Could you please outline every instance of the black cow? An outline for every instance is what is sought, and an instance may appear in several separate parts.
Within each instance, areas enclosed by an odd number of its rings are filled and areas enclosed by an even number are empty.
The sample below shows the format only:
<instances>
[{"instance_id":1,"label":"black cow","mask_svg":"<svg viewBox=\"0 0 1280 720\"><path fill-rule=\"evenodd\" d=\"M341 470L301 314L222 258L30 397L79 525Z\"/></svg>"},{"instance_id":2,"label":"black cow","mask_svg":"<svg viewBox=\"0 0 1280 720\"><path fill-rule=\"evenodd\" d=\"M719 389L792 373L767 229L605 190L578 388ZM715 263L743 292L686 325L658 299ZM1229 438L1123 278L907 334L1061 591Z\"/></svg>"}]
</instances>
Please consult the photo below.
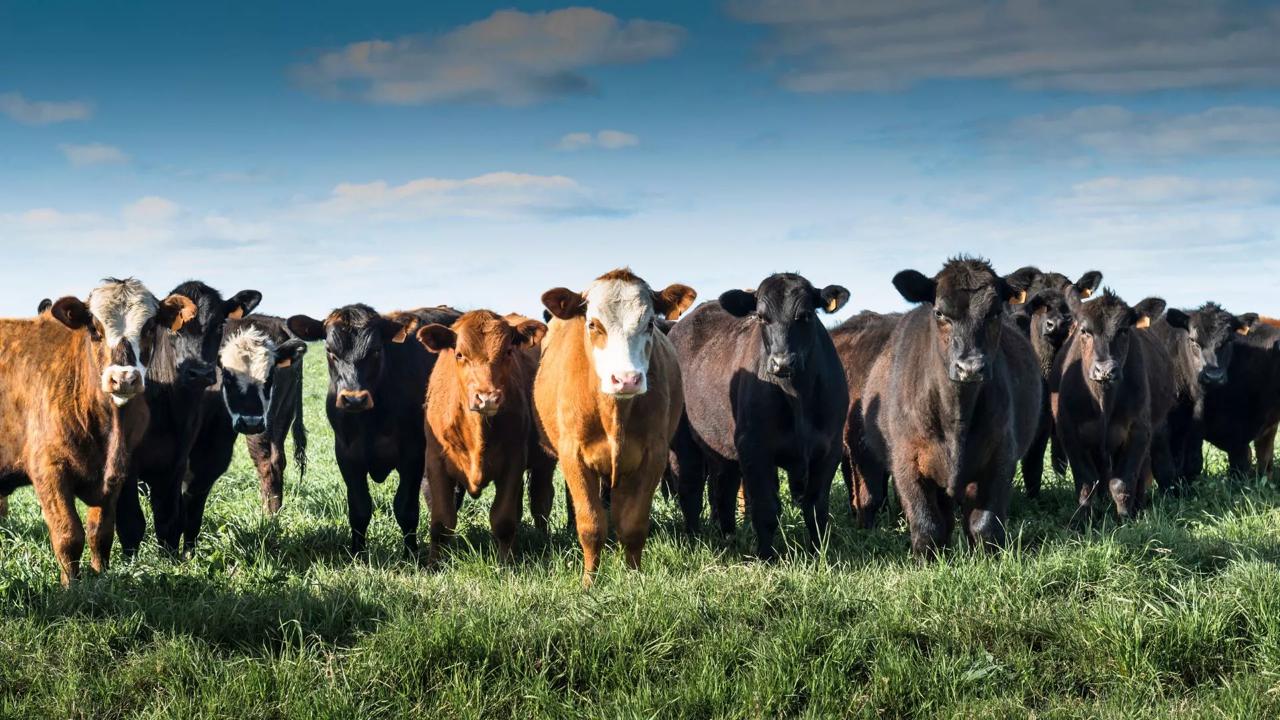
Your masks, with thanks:
<instances>
[{"instance_id":1,"label":"black cow","mask_svg":"<svg viewBox=\"0 0 1280 720\"><path fill-rule=\"evenodd\" d=\"M1042 384L1042 408L1035 436L1026 456L1022 460L1022 472L1026 494L1030 498L1038 497L1041 487L1046 449L1052 444L1051 454L1053 471L1065 475L1067 465L1065 455L1060 444L1055 441L1048 383L1056 357L1068 339L1074 323L1068 302L1063 291L1055 289L1042 289L1024 303L1020 314L1015 315L1015 321L1027 333L1038 361Z\"/></svg>"},{"instance_id":2,"label":"black cow","mask_svg":"<svg viewBox=\"0 0 1280 720\"><path fill-rule=\"evenodd\" d=\"M177 333L156 332L154 356L148 370L146 393L151 419L146 434L131 459L131 479L123 485L118 505L117 533L126 554L136 553L147 528L139 500L138 483L145 483L148 489L157 538L162 548L176 552L184 529L182 491L190 467L201 471L204 463L191 455L209 418L205 400L217 377L216 363L226 321L251 312L261 301L261 293L247 289L225 301L217 290L201 282L188 281L175 288L171 294L187 297L196 305L197 316Z\"/></svg>"},{"instance_id":3,"label":"black cow","mask_svg":"<svg viewBox=\"0 0 1280 720\"><path fill-rule=\"evenodd\" d=\"M754 293L735 289L697 308L672 328L669 336L676 349L685 386L685 413L672 445L678 492L688 531L698 531L706 481L711 476L714 511L723 531L732 532L739 477L744 482L760 558L772 558L779 513L778 468L787 472L792 497L800 505L812 545L817 545L827 529L829 487L842 454L841 432L847 410L848 391L844 373L827 330L818 319L817 312L836 312L848 301L849 291L835 284L819 290L798 274L776 274L765 279Z\"/></svg>"},{"instance_id":4,"label":"black cow","mask_svg":"<svg viewBox=\"0 0 1280 720\"><path fill-rule=\"evenodd\" d=\"M1134 517L1145 506L1147 490L1153 475L1164 488L1171 484L1174 473L1168 445L1167 417L1174 400L1172 363L1158 336L1146 329L1164 310L1165 301L1150 297L1132 308L1107 288L1101 296L1087 303L1080 300L1078 293L1068 291L1067 296L1077 328L1058 357L1049 383L1054 405L1056 433L1069 459L1083 520L1099 487L1110 495L1120 519Z\"/></svg>"},{"instance_id":5,"label":"black cow","mask_svg":"<svg viewBox=\"0 0 1280 720\"><path fill-rule=\"evenodd\" d=\"M418 342L404 342L417 327L434 323L451 326L461 313L443 306L383 316L367 305L355 304L336 309L323 322L300 314L289 318L288 327L297 337L309 341L325 340L330 380L325 408L335 435L335 455L346 486L353 552L359 556L365 554L367 531L373 510L368 481L383 482L393 470L398 472L399 482L393 503L394 513L402 532L405 551L414 556L418 552L417 532L420 520L420 495L425 463L425 444L423 411L426 387L437 357Z\"/></svg>"},{"instance_id":6,"label":"black cow","mask_svg":"<svg viewBox=\"0 0 1280 720\"><path fill-rule=\"evenodd\" d=\"M1205 438L1228 454L1229 470L1235 475L1247 475L1255 470L1250 453L1251 442L1257 455L1256 472L1264 475L1271 474L1276 431L1280 418L1280 329L1263 323L1253 324L1246 335L1236 338L1226 381L1223 385L1206 387L1205 404Z\"/></svg>"},{"instance_id":7,"label":"black cow","mask_svg":"<svg viewBox=\"0 0 1280 720\"><path fill-rule=\"evenodd\" d=\"M1097 290L1103 278L1102 272L1094 270L1086 271L1079 279L1073 282L1066 275L1056 272L1045 272L1034 266L1026 266L1011 273L1004 278L1014 292L1010 300L1014 317L1025 332L1030 330L1028 319L1032 311L1028 304L1030 300L1043 291L1055 291L1065 294L1069 288L1074 288L1081 298L1088 298Z\"/></svg>"},{"instance_id":8,"label":"black cow","mask_svg":"<svg viewBox=\"0 0 1280 720\"><path fill-rule=\"evenodd\" d=\"M961 258L951 259L933 279L911 269L897 274L892 281L904 299L920 305L898 320L885 350L879 354L868 374L862 395L862 441L873 461L860 469L870 486L885 486L884 472L891 472L911 530L913 551L927 557L949 544L959 504L966 538L975 546L1000 546L1004 542L1011 484L1016 465L1031 443L1039 415L1042 396L1034 353L1027 338L1006 322L1006 308L1015 291L982 259Z\"/></svg>"},{"instance_id":9,"label":"black cow","mask_svg":"<svg viewBox=\"0 0 1280 720\"><path fill-rule=\"evenodd\" d=\"M1173 366L1176 400L1169 416L1169 439L1177 480L1176 489L1186 489L1199 477L1203 468L1204 417L1206 388L1223 386L1228 380L1237 338L1248 334L1258 321L1258 314L1233 315L1211 301L1192 311L1169 309L1164 316L1152 324L1152 331L1163 343L1171 358Z\"/></svg>"}]
</instances>

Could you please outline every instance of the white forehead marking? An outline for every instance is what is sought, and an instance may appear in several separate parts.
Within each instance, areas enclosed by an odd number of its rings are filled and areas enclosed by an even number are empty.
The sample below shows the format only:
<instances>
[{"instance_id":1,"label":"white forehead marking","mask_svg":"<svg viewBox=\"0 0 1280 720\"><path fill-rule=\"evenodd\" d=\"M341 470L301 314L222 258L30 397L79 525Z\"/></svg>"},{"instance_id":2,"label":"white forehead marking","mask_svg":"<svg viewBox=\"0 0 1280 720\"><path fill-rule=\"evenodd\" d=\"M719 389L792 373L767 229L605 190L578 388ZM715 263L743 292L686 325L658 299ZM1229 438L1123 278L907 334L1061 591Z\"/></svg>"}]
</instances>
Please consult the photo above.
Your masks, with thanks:
<instances>
[{"instance_id":1,"label":"white forehead marking","mask_svg":"<svg viewBox=\"0 0 1280 720\"><path fill-rule=\"evenodd\" d=\"M257 384L264 384L273 370L275 362L276 345L263 331L251 326L247 326L236 331L225 340L219 356L220 363L224 369L235 375L245 376Z\"/></svg>"},{"instance_id":2,"label":"white forehead marking","mask_svg":"<svg viewBox=\"0 0 1280 720\"><path fill-rule=\"evenodd\" d=\"M609 333L631 334L643 328L652 320L654 315L651 291L645 283L641 282L611 279L595 281L586 292L587 307L586 318L598 320Z\"/></svg>"},{"instance_id":3,"label":"white forehead marking","mask_svg":"<svg viewBox=\"0 0 1280 720\"><path fill-rule=\"evenodd\" d=\"M127 340L134 344L136 353L144 326L156 314L159 303L152 293L136 278L119 281L108 281L90 293L88 305L91 313L103 327L108 347L114 347Z\"/></svg>"}]
</instances>

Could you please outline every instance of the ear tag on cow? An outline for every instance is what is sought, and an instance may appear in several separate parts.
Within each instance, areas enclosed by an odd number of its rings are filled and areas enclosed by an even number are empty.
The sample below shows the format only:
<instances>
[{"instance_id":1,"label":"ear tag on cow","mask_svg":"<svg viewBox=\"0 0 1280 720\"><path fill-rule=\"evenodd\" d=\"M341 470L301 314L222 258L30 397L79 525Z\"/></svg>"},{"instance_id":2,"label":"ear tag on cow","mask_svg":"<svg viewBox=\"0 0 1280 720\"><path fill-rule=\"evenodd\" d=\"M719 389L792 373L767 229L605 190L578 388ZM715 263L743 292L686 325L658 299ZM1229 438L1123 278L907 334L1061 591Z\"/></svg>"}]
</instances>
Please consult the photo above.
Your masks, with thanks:
<instances>
[{"instance_id":1,"label":"ear tag on cow","mask_svg":"<svg viewBox=\"0 0 1280 720\"><path fill-rule=\"evenodd\" d=\"M1085 288L1080 290L1080 294L1081 298L1088 298L1093 294L1093 290L1090 288Z\"/></svg>"},{"instance_id":2,"label":"ear tag on cow","mask_svg":"<svg viewBox=\"0 0 1280 720\"><path fill-rule=\"evenodd\" d=\"M1027 291L1024 289L1018 292L1018 294L1013 297L1010 302L1015 305L1020 305L1025 303L1027 298Z\"/></svg>"},{"instance_id":3,"label":"ear tag on cow","mask_svg":"<svg viewBox=\"0 0 1280 720\"><path fill-rule=\"evenodd\" d=\"M828 299L825 305L825 308L828 313L834 313L839 306L839 297L833 297Z\"/></svg>"},{"instance_id":4,"label":"ear tag on cow","mask_svg":"<svg viewBox=\"0 0 1280 720\"><path fill-rule=\"evenodd\" d=\"M276 367L281 369L285 369L291 367L293 361L291 357L287 357L280 360L276 363Z\"/></svg>"},{"instance_id":5,"label":"ear tag on cow","mask_svg":"<svg viewBox=\"0 0 1280 720\"><path fill-rule=\"evenodd\" d=\"M241 319L244 315L244 310L243 306L238 306L227 314L228 319Z\"/></svg>"},{"instance_id":6,"label":"ear tag on cow","mask_svg":"<svg viewBox=\"0 0 1280 720\"><path fill-rule=\"evenodd\" d=\"M1136 322L1135 327L1139 329L1146 329L1150 327L1151 321L1149 316L1144 315Z\"/></svg>"},{"instance_id":7,"label":"ear tag on cow","mask_svg":"<svg viewBox=\"0 0 1280 720\"><path fill-rule=\"evenodd\" d=\"M1242 326L1236 330L1237 334L1243 336L1247 336L1250 332L1251 328L1248 326Z\"/></svg>"}]
</instances>

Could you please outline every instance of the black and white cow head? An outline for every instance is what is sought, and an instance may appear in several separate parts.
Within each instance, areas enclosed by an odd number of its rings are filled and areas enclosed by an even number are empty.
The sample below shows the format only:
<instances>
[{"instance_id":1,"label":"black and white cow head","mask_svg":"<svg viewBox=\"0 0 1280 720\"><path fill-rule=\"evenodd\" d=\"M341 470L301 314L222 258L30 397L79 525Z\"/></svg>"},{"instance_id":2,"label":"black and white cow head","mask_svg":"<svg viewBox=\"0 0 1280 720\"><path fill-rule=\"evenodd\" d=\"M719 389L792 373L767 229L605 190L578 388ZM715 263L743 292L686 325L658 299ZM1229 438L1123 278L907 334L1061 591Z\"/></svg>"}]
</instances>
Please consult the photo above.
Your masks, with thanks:
<instances>
[{"instance_id":1,"label":"black and white cow head","mask_svg":"<svg viewBox=\"0 0 1280 720\"><path fill-rule=\"evenodd\" d=\"M288 368L301 361L307 349L305 341L294 339L278 344L264 331L249 321L233 319L228 321L218 359L222 377L221 394L236 432L249 435L265 432L269 429L271 400L275 387L275 370Z\"/></svg>"}]
</instances>

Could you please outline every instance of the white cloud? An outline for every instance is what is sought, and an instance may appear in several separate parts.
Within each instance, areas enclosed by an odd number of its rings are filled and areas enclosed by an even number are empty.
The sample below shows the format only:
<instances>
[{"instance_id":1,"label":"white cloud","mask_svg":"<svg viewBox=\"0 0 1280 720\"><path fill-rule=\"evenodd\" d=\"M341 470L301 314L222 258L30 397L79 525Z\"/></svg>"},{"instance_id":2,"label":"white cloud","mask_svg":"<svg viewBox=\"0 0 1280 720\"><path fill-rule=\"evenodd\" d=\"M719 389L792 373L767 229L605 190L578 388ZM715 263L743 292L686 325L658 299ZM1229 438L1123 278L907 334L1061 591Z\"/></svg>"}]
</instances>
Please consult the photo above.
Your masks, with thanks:
<instances>
[{"instance_id":1,"label":"white cloud","mask_svg":"<svg viewBox=\"0 0 1280 720\"><path fill-rule=\"evenodd\" d=\"M760 53L786 88L799 92L864 91L897 90L931 79L1007 80L1020 88L1119 93L1194 87L1274 86L1280 83L1280 12L1244 0L1180 1L1153 4L1144 0L1022 0L870 0L855 3L838 0L730 0L729 14L745 22L767 26L772 33Z\"/></svg>"},{"instance_id":2,"label":"white cloud","mask_svg":"<svg viewBox=\"0 0 1280 720\"><path fill-rule=\"evenodd\" d=\"M1280 108L1236 106L1218 107L1187 114L1140 114L1117 106L1095 106L1081 108L1067 113L1032 116L1018 120L1012 126L1010 136L1016 141L1026 141L1060 148L1063 144L1110 155L1170 158L1187 156L1274 153L1280 148Z\"/></svg>"},{"instance_id":3,"label":"white cloud","mask_svg":"<svg viewBox=\"0 0 1280 720\"><path fill-rule=\"evenodd\" d=\"M181 213L181 207L172 201L158 196L146 196L124 207L121 211L121 216L127 223L152 226L168 223L176 219Z\"/></svg>"},{"instance_id":4,"label":"white cloud","mask_svg":"<svg viewBox=\"0 0 1280 720\"><path fill-rule=\"evenodd\" d=\"M297 212L302 217L322 216L327 217L360 215L376 220L400 221L428 218L471 218L504 220L532 217L559 217L617 215L625 211L605 204L590 191L572 179L564 176L547 176L508 172L494 172L474 177L461 179L425 177L394 186L382 180L365 183L341 183L334 188L329 197L321 201L302 205Z\"/></svg>"},{"instance_id":5,"label":"white cloud","mask_svg":"<svg viewBox=\"0 0 1280 720\"><path fill-rule=\"evenodd\" d=\"M0 112L18 122L30 125L43 125L78 120L88 119L92 114L92 105L81 101L40 101L30 100L16 92L0 93Z\"/></svg>"},{"instance_id":6,"label":"white cloud","mask_svg":"<svg viewBox=\"0 0 1280 720\"><path fill-rule=\"evenodd\" d=\"M1075 184L1067 195L1059 201L1063 206L1082 210L1117 211L1151 210L1164 206L1180 210L1192 206L1256 206L1274 201L1278 196L1277 183L1249 178L1207 179L1168 175L1130 178L1122 177L1103 177Z\"/></svg>"},{"instance_id":7,"label":"white cloud","mask_svg":"<svg viewBox=\"0 0 1280 720\"><path fill-rule=\"evenodd\" d=\"M594 134L587 132L575 132L564 135L556 145L556 149L571 151L595 147L610 150L632 147L639 144L639 137L633 134L615 130L601 130Z\"/></svg>"},{"instance_id":8,"label":"white cloud","mask_svg":"<svg viewBox=\"0 0 1280 720\"><path fill-rule=\"evenodd\" d=\"M354 43L292 68L292 76L301 86L330 98L351 98L379 104L417 105L453 101L492 103L518 106L593 91L593 83L583 72L596 66L635 63L673 55L686 34L677 24L644 20L623 20L599 10L577 7L548 12L526 13L514 10L501 10L486 18L439 35L412 35L390 40L371 40Z\"/></svg>"},{"instance_id":9,"label":"white cloud","mask_svg":"<svg viewBox=\"0 0 1280 720\"><path fill-rule=\"evenodd\" d=\"M117 147L100 143L90 143L81 145L73 144L60 144L59 148L67 159L73 166L80 167L107 164L123 164L129 161L129 156Z\"/></svg>"}]
</instances>

